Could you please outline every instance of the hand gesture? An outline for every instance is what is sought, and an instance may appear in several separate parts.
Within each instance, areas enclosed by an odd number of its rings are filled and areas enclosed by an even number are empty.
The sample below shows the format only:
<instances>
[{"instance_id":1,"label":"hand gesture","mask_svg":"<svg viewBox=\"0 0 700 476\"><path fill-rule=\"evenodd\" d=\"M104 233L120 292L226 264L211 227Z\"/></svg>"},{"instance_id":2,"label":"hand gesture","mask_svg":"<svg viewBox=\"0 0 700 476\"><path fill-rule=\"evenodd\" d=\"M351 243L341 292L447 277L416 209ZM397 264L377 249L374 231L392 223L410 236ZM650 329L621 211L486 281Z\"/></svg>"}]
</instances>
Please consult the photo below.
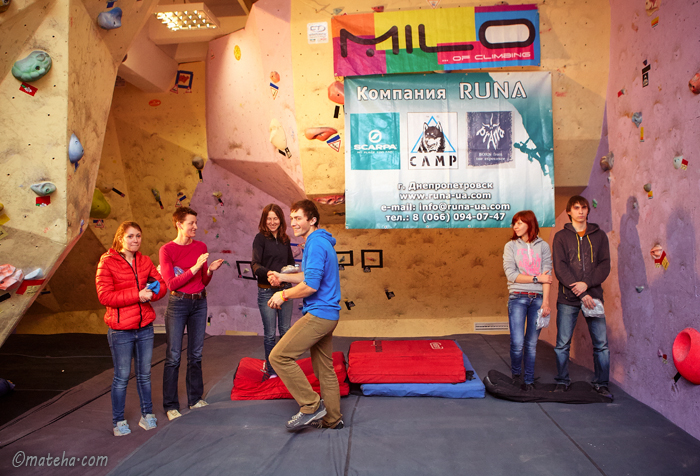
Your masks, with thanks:
<instances>
[{"instance_id":1,"label":"hand gesture","mask_svg":"<svg viewBox=\"0 0 700 476\"><path fill-rule=\"evenodd\" d=\"M587 284L584 282L575 282L570 285L571 290L573 291L576 296L579 296L587 290Z\"/></svg>"},{"instance_id":2,"label":"hand gesture","mask_svg":"<svg viewBox=\"0 0 700 476\"><path fill-rule=\"evenodd\" d=\"M209 274L211 274L215 271L218 270L223 263L224 260L222 259L218 259L211 263L208 270Z\"/></svg>"},{"instance_id":3,"label":"hand gesture","mask_svg":"<svg viewBox=\"0 0 700 476\"><path fill-rule=\"evenodd\" d=\"M268 306L273 309L280 309L281 305L284 301L284 300L282 296L282 292L277 292L273 294L273 296L269 299L268 303Z\"/></svg>"},{"instance_id":4,"label":"hand gesture","mask_svg":"<svg viewBox=\"0 0 700 476\"><path fill-rule=\"evenodd\" d=\"M590 295L587 295L582 298L582 302L586 308L590 309L594 309L596 305L595 301L594 300Z\"/></svg>"},{"instance_id":5,"label":"hand gesture","mask_svg":"<svg viewBox=\"0 0 700 476\"><path fill-rule=\"evenodd\" d=\"M202 267L206 262L209 256L209 253L204 253L199 256L195 265L190 268L193 274L196 274Z\"/></svg>"},{"instance_id":6,"label":"hand gesture","mask_svg":"<svg viewBox=\"0 0 700 476\"><path fill-rule=\"evenodd\" d=\"M274 287L278 287L281 285L281 281L279 277L279 273L272 271L268 271L268 275L267 276L269 284Z\"/></svg>"},{"instance_id":7,"label":"hand gesture","mask_svg":"<svg viewBox=\"0 0 700 476\"><path fill-rule=\"evenodd\" d=\"M553 279L551 275L551 270L549 270L544 273L537 276L538 282L538 283L543 284L551 284L553 280Z\"/></svg>"},{"instance_id":8,"label":"hand gesture","mask_svg":"<svg viewBox=\"0 0 700 476\"><path fill-rule=\"evenodd\" d=\"M152 300L154 294L153 293L150 289L144 288L139 293L139 301L142 302L147 302L151 300Z\"/></svg>"}]
</instances>

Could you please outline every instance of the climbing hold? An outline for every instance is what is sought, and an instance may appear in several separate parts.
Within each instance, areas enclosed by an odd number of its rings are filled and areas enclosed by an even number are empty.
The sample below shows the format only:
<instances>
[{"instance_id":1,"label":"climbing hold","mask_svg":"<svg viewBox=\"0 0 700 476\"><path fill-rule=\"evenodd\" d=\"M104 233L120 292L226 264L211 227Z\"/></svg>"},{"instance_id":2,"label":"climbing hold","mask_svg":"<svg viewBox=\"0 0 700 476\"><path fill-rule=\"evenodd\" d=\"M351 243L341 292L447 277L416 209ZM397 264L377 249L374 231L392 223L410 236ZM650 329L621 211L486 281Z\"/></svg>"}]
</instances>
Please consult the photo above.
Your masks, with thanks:
<instances>
[{"instance_id":1,"label":"climbing hold","mask_svg":"<svg viewBox=\"0 0 700 476\"><path fill-rule=\"evenodd\" d=\"M387 297L389 300L394 297L395 297L395 294L393 292L386 290L385 289L385 293Z\"/></svg>"},{"instance_id":2,"label":"climbing hold","mask_svg":"<svg viewBox=\"0 0 700 476\"><path fill-rule=\"evenodd\" d=\"M692 328L686 328L678 334L674 342L672 353L675 366L679 373L690 382L700 386L700 332Z\"/></svg>"},{"instance_id":3,"label":"climbing hold","mask_svg":"<svg viewBox=\"0 0 700 476\"><path fill-rule=\"evenodd\" d=\"M328 98L333 102L344 106L344 84L339 81L334 81L328 88Z\"/></svg>"},{"instance_id":4,"label":"climbing hold","mask_svg":"<svg viewBox=\"0 0 700 476\"><path fill-rule=\"evenodd\" d=\"M635 112L634 114L633 112L632 118L631 118L636 127L639 128L642 122L642 112Z\"/></svg>"},{"instance_id":5,"label":"climbing hold","mask_svg":"<svg viewBox=\"0 0 700 476\"><path fill-rule=\"evenodd\" d=\"M0 211L1 213L4 208L4 206L1 202L0 205Z\"/></svg>"},{"instance_id":6,"label":"climbing hold","mask_svg":"<svg viewBox=\"0 0 700 476\"><path fill-rule=\"evenodd\" d=\"M196 169L201 170L203 169L205 163L203 158L200 156L194 156L192 159L192 164Z\"/></svg>"},{"instance_id":7,"label":"climbing hold","mask_svg":"<svg viewBox=\"0 0 700 476\"><path fill-rule=\"evenodd\" d=\"M675 156L673 160L674 168L679 169L687 170L688 163L689 162L682 157L684 156Z\"/></svg>"},{"instance_id":8,"label":"climbing hold","mask_svg":"<svg viewBox=\"0 0 700 476\"><path fill-rule=\"evenodd\" d=\"M626 94L626 90L627 89L623 88L622 89L618 91L618 97L619 97Z\"/></svg>"},{"instance_id":9,"label":"climbing hold","mask_svg":"<svg viewBox=\"0 0 700 476\"><path fill-rule=\"evenodd\" d=\"M26 57L14 63L11 71L14 77L22 81L31 82L41 78L51 69L52 61L50 56L47 52L40 50L35 50Z\"/></svg>"},{"instance_id":10,"label":"climbing hold","mask_svg":"<svg viewBox=\"0 0 700 476\"><path fill-rule=\"evenodd\" d=\"M692 93L696 94L700 94L700 72L694 75L689 82L689 87Z\"/></svg>"},{"instance_id":11,"label":"climbing hold","mask_svg":"<svg viewBox=\"0 0 700 476\"><path fill-rule=\"evenodd\" d=\"M646 192L651 192L652 190L652 184L650 183L646 183L643 187Z\"/></svg>"},{"instance_id":12,"label":"climbing hold","mask_svg":"<svg viewBox=\"0 0 700 476\"><path fill-rule=\"evenodd\" d=\"M604 156L600 159L600 165L602 170L604 171L608 171L612 169L614 165L614 155L611 151L608 155Z\"/></svg>"},{"instance_id":13,"label":"climbing hold","mask_svg":"<svg viewBox=\"0 0 700 476\"><path fill-rule=\"evenodd\" d=\"M650 16L659 10L661 0L645 0L645 9L647 13L648 16Z\"/></svg>"},{"instance_id":14,"label":"climbing hold","mask_svg":"<svg viewBox=\"0 0 700 476\"><path fill-rule=\"evenodd\" d=\"M36 279L43 279L44 277L43 271L41 268L37 268L37 269L29 273L25 276L25 279L29 280Z\"/></svg>"},{"instance_id":15,"label":"climbing hold","mask_svg":"<svg viewBox=\"0 0 700 476\"><path fill-rule=\"evenodd\" d=\"M152 187L151 191L154 197L159 204L161 209L164 209L161 199L160 193L157 189L153 188Z\"/></svg>"},{"instance_id":16,"label":"climbing hold","mask_svg":"<svg viewBox=\"0 0 700 476\"><path fill-rule=\"evenodd\" d=\"M594 199L593 198L592 203L593 208L597 208L598 203L596 199Z\"/></svg>"},{"instance_id":17,"label":"climbing hold","mask_svg":"<svg viewBox=\"0 0 700 476\"><path fill-rule=\"evenodd\" d=\"M665 270L668 269L669 263L668 259L665 252L660 244L655 244L650 251L650 253L654 261L657 268L663 266Z\"/></svg>"},{"instance_id":18,"label":"climbing hold","mask_svg":"<svg viewBox=\"0 0 700 476\"><path fill-rule=\"evenodd\" d=\"M644 291L645 287L643 286L636 286L635 288L637 292L638 293L642 293Z\"/></svg>"},{"instance_id":19,"label":"climbing hold","mask_svg":"<svg viewBox=\"0 0 700 476\"><path fill-rule=\"evenodd\" d=\"M8 9L10 5L12 0L0 0L0 13L4 12Z\"/></svg>"},{"instance_id":20,"label":"climbing hold","mask_svg":"<svg viewBox=\"0 0 700 476\"><path fill-rule=\"evenodd\" d=\"M343 11L344 7L340 7L338 8L334 8L331 15L336 16L338 15Z\"/></svg>"},{"instance_id":21,"label":"climbing hold","mask_svg":"<svg viewBox=\"0 0 700 476\"><path fill-rule=\"evenodd\" d=\"M279 150L281 154L291 157L291 153L287 147L287 142L285 132L281 124L277 119L273 118L270 123L270 135L269 139L272 144Z\"/></svg>"},{"instance_id":22,"label":"climbing hold","mask_svg":"<svg viewBox=\"0 0 700 476\"><path fill-rule=\"evenodd\" d=\"M337 205L345 203L345 194L340 194L338 195L329 195L329 196L313 198L313 200L321 204L326 205Z\"/></svg>"},{"instance_id":23,"label":"climbing hold","mask_svg":"<svg viewBox=\"0 0 700 476\"><path fill-rule=\"evenodd\" d=\"M15 267L9 264L0 265L0 290L6 290L17 283L21 283L23 279L23 274L22 270Z\"/></svg>"},{"instance_id":24,"label":"climbing hold","mask_svg":"<svg viewBox=\"0 0 700 476\"><path fill-rule=\"evenodd\" d=\"M113 8L113 9L106 12L103 12L98 15L97 22L100 27L104 29L109 30L115 29L121 27L122 10L118 7Z\"/></svg>"},{"instance_id":25,"label":"climbing hold","mask_svg":"<svg viewBox=\"0 0 700 476\"><path fill-rule=\"evenodd\" d=\"M634 209L638 209L638 207L639 205L637 200L636 197L632 197L632 205Z\"/></svg>"},{"instance_id":26,"label":"climbing hold","mask_svg":"<svg viewBox=\"0 0 700 476\"><path fill-rule=\"evenodd\" d=\"M222 206L224 205L222 199L221 200L222 194L222 192L220 191L214 191L212 194L218 201Z\"/></svg>"},{"instance_id":27,"label":"climbing hold","mask_svg":"<svg viewBox=\"0 0 700 476\"><path fill-rule=\"evenodd\" d=\"M35 192L38 196L43 197L47 196L56 191L56 186L51 182L41 182L34 184L30 185L31 190Z\"/></svg>"},{"instance_id":28,"label":"climbing hold","mask_svg":"<svg viewBox=\"0 0 700 476\"><path fill-rule=\"evenodd\" d=\"M383 6L374 6L376 7L371 7L374 12L379 13L383 12L385 7Z\"/></svg>"},{"instance_id":29,"label":"climbing hold","mask_svg":"<svg viewBox=\"0 0 700 476\"><path fill-rule=\"evenodd\" d=\"M73 133L70 139L68 149L68 153L70 162L75 165L76 170L77 169L78 161L82 158L84 154L84 150L82 145L77 136Z\"/></svg>"},{"instance_id":30,"label":"climbing hold","mask_svg":"<svg viewBox=\"0 0 700 476\"><path fill-rule=\"evenodd\" d=\"M305 137L310 140L316 139L321 141L325 141L332 135L337 133L336 129L329 127L315 127L311 128L307 128L305 131Z\"/></svg>"},{"instance_id":31,"label":"climbing hold","mask_svg":"<svg viewBox=\"0 0 700 476\"><path fill-rule=\"evenodd\" d=\"M280 77L279 73L275 71L272 71L270 74L270 80L275 83L279 82L281 78Z\"/></svg>"},{"instance_id":32,"label":"climbing hold","mask_svg":"<svg viewBox=\"0 0 700 476\"><path fill-rule=\"evenodd\" d=\"M108 217L111 211L111 207L100 190L95 188L93 195L91 207L89 217L97 219L103 219Z\"/></svg>"}]
</instances>

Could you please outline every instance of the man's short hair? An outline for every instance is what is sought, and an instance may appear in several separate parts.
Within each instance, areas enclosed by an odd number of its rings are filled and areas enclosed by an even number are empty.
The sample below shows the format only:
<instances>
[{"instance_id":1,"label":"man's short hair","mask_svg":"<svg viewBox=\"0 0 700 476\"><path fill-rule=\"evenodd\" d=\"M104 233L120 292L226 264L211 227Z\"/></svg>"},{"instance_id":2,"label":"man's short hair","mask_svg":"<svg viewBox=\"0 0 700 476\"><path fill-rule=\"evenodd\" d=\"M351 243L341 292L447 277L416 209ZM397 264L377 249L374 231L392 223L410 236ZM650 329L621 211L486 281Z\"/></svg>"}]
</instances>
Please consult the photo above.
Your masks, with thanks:
<instances>
[{"instance_id":1,"label":"man's short hair","mask_svg":"<svg viewBox=\"0 0 700 476\"><path fill-rule=\"evenodd\" d=\"M571 217L570 212L573 206L579 204L584 207L588 209L590 214L590 205L588 201L585 197L579 195L575 195L570 198L567 203L566 207L566 211L571 221Z\"/></svg>"},{"instance_id":2,"label":"man's short hair","mask_svg":"<svg viewBox=\"0 0 700 476\"><path fill-rule=\"evenodd\" d=\"M290 210L292 212L299 210L304 214L306 218L310 221L314 218L316 218L316 223L312 225L318 227L320 223L320 217L318 209L316 205L313 201L307 199L305 200L298 201L291 205Z\"/></svg>"},{"instance_id":3,"label":"man's short hair","mask_svg":"<svg viewBox=\"0 0 700 476\"><path fill-rule=\"evenodd\" d=\"M173 224L177 229L177 223L183 223L185 220L187 215L197 216L197 212L192 209L188 207L178 207L175 211L172 216Z\"/></svg>"}]
</instances>

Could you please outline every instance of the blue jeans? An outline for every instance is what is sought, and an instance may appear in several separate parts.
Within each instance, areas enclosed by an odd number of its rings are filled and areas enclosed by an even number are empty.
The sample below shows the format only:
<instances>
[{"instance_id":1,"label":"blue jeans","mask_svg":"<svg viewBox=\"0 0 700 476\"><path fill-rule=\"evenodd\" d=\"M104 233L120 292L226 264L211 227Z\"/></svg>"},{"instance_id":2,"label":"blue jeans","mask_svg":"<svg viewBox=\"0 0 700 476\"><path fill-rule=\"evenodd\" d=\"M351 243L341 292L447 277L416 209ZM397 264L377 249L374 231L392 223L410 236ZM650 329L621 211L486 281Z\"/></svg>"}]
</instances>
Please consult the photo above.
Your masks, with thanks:
<instances>
[{"instance_id":1,"label":"blue jeans","mask_svg":"<svg viewBox=\"0 0 700 476\"><path fill-rule=\"evenodd\" d=\"M118 330L108 329L108 340L112 355L114 366L114 375L111 390L111 395L113 415L113 425L116 426L117 422L125 420L124 413L127 386L131 370L132 356L135 360L135 369L138 393L140 401L142 415L152 414L151 383L151 367L154 333L152 324L140 329L126 330Z\"/></svg>"},{"instance_id":2,"label":"blue jeans","mask_svg":"<svg viewBox=\"0 0 700 476\"><path fill-rule=\"evenodd\" d=\"M280 291L280 288L258 288L258 304L262 319L264 330L264 341L265 359L269 365L269 355L275 345L275 336L276 326L278 327L280 339L288 331L291 325L291 320L293 309L293 301L291 300L284 302L279 310L270 308L267 304L274 293Z\"/></svg>"},{"instance_id":3,"label":"blue jeans","mask_svg":"<svg viewBox=\"0 0 700 476\"><path fill-rule=\"evenodd\" d=\"M166 412L174 409L179 411L178 380L183 337L186 327L188 336L186 386L189 406L196 404L202 397L204 391L201 362L203 346L206 328L207 310L207 299L190 299L169 295L169 299L165 314L166 338L166 357L163 376L163 406Z\"/></svg>"},{"instance_id":4,"label":"blue jeans","mask_svg":"<svg viewBox=\"0 0 700 476\"><path fill-rule=\"evenodd\" d=\"M508 304L510 336L510 347L511 371L513 375L522 375L521 365L524 357L524 383L529 384L534 383L534 370L536 354L536 347L540 332L536 327L537 313L542 305L542 296L510 294Z\"/></svg>"},{"instance_id":5,"label":"blue jeans","mask_svg":"<svg viewBox=\"0 0 700 476\"><path fill-rule=\"evenodd\" d=\"M568 385L570 381L568 368L569 358L569 353L572 337L580 310L580 307L557 303L557 337L555 350L558 374L555 380L559 383ZM610 359L606 329L606 322L605 317L584 317L587 323L593 346L594 374L593 386L609 386L609 375Z\"/></svg>"}]
</instances>

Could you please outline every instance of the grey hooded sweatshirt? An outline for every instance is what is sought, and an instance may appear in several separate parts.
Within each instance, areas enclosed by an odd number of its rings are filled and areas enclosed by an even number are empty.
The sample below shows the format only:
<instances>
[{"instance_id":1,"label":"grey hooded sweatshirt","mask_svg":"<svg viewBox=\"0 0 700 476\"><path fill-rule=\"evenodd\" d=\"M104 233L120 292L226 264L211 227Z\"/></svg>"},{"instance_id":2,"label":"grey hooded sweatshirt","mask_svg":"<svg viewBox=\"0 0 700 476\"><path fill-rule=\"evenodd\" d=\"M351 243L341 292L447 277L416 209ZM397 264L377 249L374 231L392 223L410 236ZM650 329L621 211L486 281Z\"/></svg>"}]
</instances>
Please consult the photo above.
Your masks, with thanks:
<instances>
[{"instance_id":1,"label":"grey hooded sweatshirt","mask_svg":"<svg viewBox=\"0 0 700 476\"><path fill-rule=\"evenodd\" d=\"M518 292L543 293L542 283L516 283L515 281L518 275L521 274L532 276L539 275L552 270L552 257L550 248L547 242L538 237L531 243L526 243L522 239L512 240L507 243L504 248L503 261L503 267L508 283L509 293Z\"/></svg>"}]
</instances>

